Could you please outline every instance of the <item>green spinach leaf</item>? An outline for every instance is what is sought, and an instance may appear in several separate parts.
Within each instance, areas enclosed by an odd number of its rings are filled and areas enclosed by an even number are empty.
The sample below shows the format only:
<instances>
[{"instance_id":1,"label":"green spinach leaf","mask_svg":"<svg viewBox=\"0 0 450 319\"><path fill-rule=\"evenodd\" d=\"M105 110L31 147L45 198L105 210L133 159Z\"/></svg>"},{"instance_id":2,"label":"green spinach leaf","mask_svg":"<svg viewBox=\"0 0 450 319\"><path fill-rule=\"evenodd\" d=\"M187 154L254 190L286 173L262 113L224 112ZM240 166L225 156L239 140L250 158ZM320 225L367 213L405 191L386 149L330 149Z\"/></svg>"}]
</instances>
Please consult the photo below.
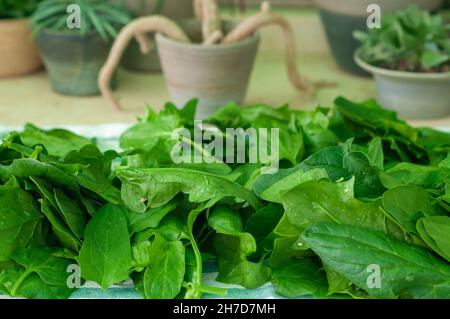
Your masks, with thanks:
<instances>
[{"instance_id":1,"label":"green spinach leaf","mask_svg":"<svg viewBox=\"0 0 450 319\"><path fill-rule=\"evenodd\" d=\"M132 265L132 255L129 232L125 213L121 207L107 204L97 212L87 225L84 234L84 242L77 260L81 269L81 275L84 279L93 281L97 283L104 289L115 283L128 279L129 277Z\"/></svg>"}]
</instances>

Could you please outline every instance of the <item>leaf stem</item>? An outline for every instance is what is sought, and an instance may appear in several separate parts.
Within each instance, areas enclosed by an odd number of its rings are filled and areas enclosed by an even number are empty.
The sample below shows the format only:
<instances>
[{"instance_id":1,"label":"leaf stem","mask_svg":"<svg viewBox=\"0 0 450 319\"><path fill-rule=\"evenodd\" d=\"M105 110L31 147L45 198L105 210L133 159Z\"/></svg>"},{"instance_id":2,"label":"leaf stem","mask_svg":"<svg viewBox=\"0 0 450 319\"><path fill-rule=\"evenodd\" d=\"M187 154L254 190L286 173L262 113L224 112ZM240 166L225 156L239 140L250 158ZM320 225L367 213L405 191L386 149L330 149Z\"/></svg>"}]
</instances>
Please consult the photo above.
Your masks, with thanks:
<instances>
[{"instance_id":1,"label":"leaf stem","mask_svg":"<svg viewBox=\"0 0 450 319\"><path fill-rule=\"evenodd\" d=\"M193 248L196 261L196 274L194 278L195 284L199 286L200 286L202 282L202 260L201 253L195 240L192 233L189 237L192 247Z\"/></svg>"},{"instance_id":2,"label":"leaf stem","mask_svg":"<svg viewBox=\"0 0 450 319\"><path fill-rule=\"evenodd\" d=\"M228 290L224 288L223 288L208 286L201 285L197 287L199 291L203 292L201 293L206 293L215 295L224 296L227 294Z\"/></svg>"},{"instance_id":3,"label":"leaf stem","mask_svg":"<svg viewBox=\"0 0 450 319\"><path fill-rule=\"evenodd\" d=\"M33 272L26 270L18 279L13 286L11 290L11 296L15 297L18 289L19 289L24 280Z\"/></svg>"}]
</instances>

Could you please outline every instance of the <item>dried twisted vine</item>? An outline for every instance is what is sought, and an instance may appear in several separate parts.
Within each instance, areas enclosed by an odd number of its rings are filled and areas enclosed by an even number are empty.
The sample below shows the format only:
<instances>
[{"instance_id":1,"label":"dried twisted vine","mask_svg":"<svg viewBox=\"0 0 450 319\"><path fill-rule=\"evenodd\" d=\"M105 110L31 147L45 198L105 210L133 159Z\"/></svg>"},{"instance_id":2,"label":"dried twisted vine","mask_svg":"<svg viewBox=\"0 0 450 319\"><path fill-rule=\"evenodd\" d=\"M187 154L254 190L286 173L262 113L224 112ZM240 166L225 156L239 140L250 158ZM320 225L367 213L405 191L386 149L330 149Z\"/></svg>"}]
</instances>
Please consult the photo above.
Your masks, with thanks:
<instances>
[{"instance_id":1,"label":"dried twisted vine","mask_svg":"<svg viewBox=\"0 0 450 319\"><path fill-rule=\"evenodd\" d=\"M222 40L223 36L221 29L221 22L218 7L215 0L202 0L202 25L203 45L211 45Z\"/></svg>"},{"instance_id":2,"label":"dried twisted vine","mask_svg":"<svg viewBox=\"0 0 450 319\"><path fill-rule=\"evenodd\" d=\"M169 19L161 16L151 16L136 19L121 30L112 48L105 64L102 68L99 74L98 83L101 93L116 109L121 110L121 107L118 101L114 96L110 88L110 81L113 74L119 64L124 51L133 37L138 41L141 50L144 54L149 52L150 48L148 40L145 36L145 33L150 32L157 32L162 33L175 40L181 42L190 43L190 40L181 28Z\"/></svg>"},{"instance_id":3,"label":"dried twisted vine","mask_svg":"<svg viewBox=\"0 0 450 319\"><path fill-rule=\"evenodd\" d=\"M286 67L289 78L294 87L302 91L309 93L314 92L314 85L298 72L296 58L297 56L295 42L295 38L291 27L288 21L281 16L270 12L270 6L268 2L263 2L261 12L245 20L234 29L223 39L222 43L232 43L240 41L250 36L258 29L265 26L275 24L281 27L284 34L286 45L286 52L285 56L286 62Z\"/></svg>"},{"instance_id":4,"label":"dried twisted vine","mask_svg":"<svg viewBox=\"0 0 450 319\"><path fill-rule=\"evenodd\" d=\"M193 4L194 6L194 11L195 15L198 20L203 20L203 0L194 0Z\"/></svg>"},{"instance_id":5,"label":"dried twisted vine","mask_svg":"<svg viewBox=\"0 0 450 319\"><path fill-rule=\"evenodd\" d=\"M250 36L257 30L262 27L274 24L280 26L284 34L286 45L286 52L285 56L287 73L291 82L295 88L308 94L313 93L317 87L323 87L335 85L334 83L320 82L311 83L308 79L300 75L297 68L295 38L291 27L288 21L281 16L270 12L270 6L268 1L262 2L261 12L243 21L228 34L224 37L221 28L221 21L219 15L218 8L215 0L194 0L194 7L197 18L202 20L203 45L207 46L216 43L233 43L238 42ZM190 43L189 39L182 29L172 21L162 16L151 16L136 19L124 28L122 30L113 46L106 63L100 72L98 83L103 96L117 109L121 109L119 102L115 99L109 87L109 82L115 69L118 67L121 57L130 40L134 37L140 45L141 52L146 55L151 49L150 42L144 33L151 32L159 32L177 41Z\"/></svg>"}]
</instances>

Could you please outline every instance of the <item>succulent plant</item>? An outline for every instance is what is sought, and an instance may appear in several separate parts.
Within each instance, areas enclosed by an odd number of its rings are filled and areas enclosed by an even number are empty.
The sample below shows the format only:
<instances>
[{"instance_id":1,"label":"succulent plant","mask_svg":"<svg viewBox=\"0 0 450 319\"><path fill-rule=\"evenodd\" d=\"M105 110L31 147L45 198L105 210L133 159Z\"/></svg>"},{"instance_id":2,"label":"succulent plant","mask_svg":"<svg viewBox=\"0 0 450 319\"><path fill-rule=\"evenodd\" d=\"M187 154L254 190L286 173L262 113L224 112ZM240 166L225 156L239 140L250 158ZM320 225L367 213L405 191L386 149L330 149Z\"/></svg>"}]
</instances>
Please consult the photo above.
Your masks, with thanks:
<instances>
[{"instance_id":1,"label":"succulent plant","mask_svg":"<svg viewBox=\"0 0 450 319\"><path fill-rule=\"evenodd\" d=\"M65 32L79 32L82 37L92 32L96 32L105 40L109 40L116 37L120 28L131 21L131 16L119 2L115 3L110 3L99 0L43 0L38 6L36 10L31 17L31 22L33 30L33 34L37 34L43 30L48 29ZM67 11L70 5L76 5L80 8L81 24L79 29L71 29L67 27L67 20L69 16Z\"/></svg>"},{"instance_id":2,"label":"succulent plant","mask_svg":"<svg viewBox=\"0 0 450 319\"><path fill-rule=\"evenodd\" d=\"M431 15L428 11L423 11L416 6L412 6L406 9L385 16L382 21L382 27L378 29L373 29L368 32L356 31L354 35L363 45L359 50L360 57L367 63L384 68L403 71L416 72L444 72L450 70L450 24L445 23L441 15Z\"/></svg>"}]
</instances>

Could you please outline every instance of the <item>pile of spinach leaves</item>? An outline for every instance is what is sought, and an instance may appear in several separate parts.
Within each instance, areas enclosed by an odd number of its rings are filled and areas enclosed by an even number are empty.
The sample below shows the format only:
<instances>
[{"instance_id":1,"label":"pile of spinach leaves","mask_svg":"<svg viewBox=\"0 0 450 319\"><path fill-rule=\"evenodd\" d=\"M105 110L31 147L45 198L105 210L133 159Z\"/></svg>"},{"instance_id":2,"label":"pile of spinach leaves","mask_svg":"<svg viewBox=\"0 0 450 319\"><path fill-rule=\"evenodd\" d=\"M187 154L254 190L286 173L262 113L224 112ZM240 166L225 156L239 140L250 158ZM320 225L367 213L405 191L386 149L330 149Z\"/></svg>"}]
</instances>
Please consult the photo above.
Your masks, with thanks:
<instances>
[{"instance_id":1,"label":"pile of spinach leaves","mask_svg":"<svg viewBox=\"0 0 450 319\"><path fill-rule=\"evenodd\" d=\"M131 278L137 291L145 298L201 298L205 293L223 296L227 290L204 285L202 274L204 261L216 262L218 272L217 281L252 289L271 282L280 296L328 298L344 295L359 298L450 298L450 134L427 128L414 128L371 101L357 103L338 97L332 110L320 107L313 111L290 110L286 105L278 109L263 105L242 108L232 104L223 107L207 121L203 132L213 129L226 140L234 138L227 135L226 128L279 128L279 170L273 174L262 174L265 164L225 161L194 161L196 154L208 160L218 154L194 138L196 101L189 102L182 110L169 103L158 115L150 109L147 115L120 137L121 153L99 150L95 142L64 130L45 131L30 125L5 137L0 147L0 293L30 298L68 298L76 287L68 285L71 266L80 267L82 280L94 281L104 289ZM195 150L192 163L173 163L173 149L181 141L173 139L173 131L184 131L181 142Z\"/></svg>"}]
</instances>

